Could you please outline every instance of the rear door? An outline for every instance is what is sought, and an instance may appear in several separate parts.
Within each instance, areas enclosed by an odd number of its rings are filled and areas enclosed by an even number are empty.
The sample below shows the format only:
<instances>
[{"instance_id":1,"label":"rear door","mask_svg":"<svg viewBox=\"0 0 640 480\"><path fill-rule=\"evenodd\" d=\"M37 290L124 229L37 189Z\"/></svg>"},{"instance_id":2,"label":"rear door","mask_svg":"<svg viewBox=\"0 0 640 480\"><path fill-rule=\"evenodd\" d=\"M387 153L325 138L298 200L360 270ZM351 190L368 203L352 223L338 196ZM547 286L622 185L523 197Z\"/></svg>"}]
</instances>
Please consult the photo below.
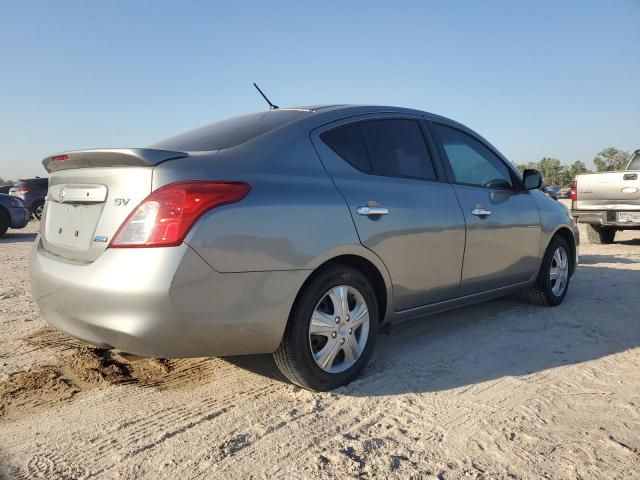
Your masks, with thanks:
<instances>
[{"instance_id":1,"label":"rear door","mask_svg":"<svg viewBox=\"0 0 640 480\"><path fill-rule=\"evenodd\" d=\"M312 131L312 140L323 163L348 205L362 244L376 253L388 268L393 283L394 311L400 311L452 298L459 294L460 278L465 238L464 218L452 187L446 183L442 167L433 161L435 157L429 147L428 133L419 117L392 115L374 115L339 121Z\"/></svg>"},{"instance_id":2,"label":"rear door","mask_svg":"<svg viewBox=\"0 0 640 480\"><path fill-rule=\"evenodd\" d=\"M453 125L441 123L430 123L441 155L446 161L445 166L463 210L467 228L467 232L461 284L462 294L467 295L486 291L527 281L536 273L541 246L541 228L539 211L529 192L521 188L516 175L494 151L478 137Z\"/></svg>"}]
</instances>

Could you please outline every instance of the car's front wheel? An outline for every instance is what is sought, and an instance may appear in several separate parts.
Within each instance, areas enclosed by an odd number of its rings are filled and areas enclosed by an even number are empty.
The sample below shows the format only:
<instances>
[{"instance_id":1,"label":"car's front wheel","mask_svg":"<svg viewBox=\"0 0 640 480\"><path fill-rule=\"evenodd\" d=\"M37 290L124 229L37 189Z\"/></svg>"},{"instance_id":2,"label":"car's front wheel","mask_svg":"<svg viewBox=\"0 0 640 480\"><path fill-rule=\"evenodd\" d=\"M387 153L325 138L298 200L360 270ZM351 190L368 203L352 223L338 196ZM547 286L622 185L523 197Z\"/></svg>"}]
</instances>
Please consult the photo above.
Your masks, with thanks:
<instances>
[{"instance_id":1,"label":"car's front wheel","mask_svg":"<svg viewBox=\"0 0 640 480\"><path fill-rule=\"evenodd\" d=\"M275 361L282 373L291 381L305 388L323 391L333 389L346 384L353 380L365 366L373 350L378 330L378 306L374 292L368 280L357 270L349 266L338 264L325 269L316 275L309 283L296 301L281 343L274 355Z\"/></svg>"},{"instance_id":2,"label":"car's front wheel","mask_svg":"<svg viewBox=\"0 0 640 480\"><path fill-rule=\"evenodd\" d=\"M9 216L5 211L0 209L0 237L1 237L6 233L9 228L11 223L10 220Z\"/></svg>"},{"instance_id":3,"label":"car's front wheel","mask_svg":"<svg viewBox=\"0 0 640 480\"><path fill-rule=\"evenodd\" d=\"M536 282L527 292L529 301L534 304L546 306L554 306L559 305L563 301L569 287L571 266L570 251L569 245L563 237L556 235L552 239L545 253L538 275Z\"/></svg>"}]
</instances>

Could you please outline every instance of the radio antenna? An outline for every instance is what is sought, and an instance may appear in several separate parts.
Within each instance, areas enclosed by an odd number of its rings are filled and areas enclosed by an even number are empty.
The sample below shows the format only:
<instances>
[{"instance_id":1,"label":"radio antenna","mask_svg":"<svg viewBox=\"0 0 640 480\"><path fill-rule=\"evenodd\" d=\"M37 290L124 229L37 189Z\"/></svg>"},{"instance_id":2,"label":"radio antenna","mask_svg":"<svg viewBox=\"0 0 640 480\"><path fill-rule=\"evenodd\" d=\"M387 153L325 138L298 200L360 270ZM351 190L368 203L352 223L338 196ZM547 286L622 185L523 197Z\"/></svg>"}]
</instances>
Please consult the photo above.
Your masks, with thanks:
<instances>
[{"instance_id":1,"label":"radio antenna","mask_svg":"<svg viewBox=\"0 0 640 480\"><path fill-rule=\"evenodd\" d=\"M279 109L279 107L271 102L268 98L262 91L254 81L253 85L264 99L268 104L270 108L270 110L275 110Z\"/></svg>"}]
</instances>

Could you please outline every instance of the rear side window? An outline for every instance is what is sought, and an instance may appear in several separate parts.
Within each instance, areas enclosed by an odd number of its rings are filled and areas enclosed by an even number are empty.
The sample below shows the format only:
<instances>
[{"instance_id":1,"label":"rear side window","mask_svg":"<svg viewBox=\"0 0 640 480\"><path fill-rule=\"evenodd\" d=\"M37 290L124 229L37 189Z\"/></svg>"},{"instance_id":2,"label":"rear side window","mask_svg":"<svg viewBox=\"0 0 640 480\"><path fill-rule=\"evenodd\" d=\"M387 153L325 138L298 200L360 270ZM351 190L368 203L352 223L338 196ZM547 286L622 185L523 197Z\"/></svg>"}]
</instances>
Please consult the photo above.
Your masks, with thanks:
<instances>
[{"instance_id":1,"label":"rear side window","mask_svg":"<svg viewBox=\"0 0 640 480\"><path fill-rule=\"evenodd\" d=\"M512 179L507 166L490 150L480 142L471 136L456 129L439 124L433 124L440 139L452 169L456 182L485 187L513 188Z\"/></svg>"},{"instance_id":2,"label":"rear side window","mask_svg":"<svg viewBox=\"0 0 640 480\"><path fill-rule=\"evenodd\" d=\"M336 153L351 165L360 170L369 173L372 171L363 138L361 133L359 124L350 124L336 128L321 134L321 139Z\"/></svg>"},{"instance_id":3,"label":"rear side window","mask_svg":"<svg viewBox=\"0 0 640 480\"><path fill-rule=\"evenodd\" d=\"M436 180L435 170L420 127L418 121L406 119L385 119L368 121L343 126L326 132L321 135L322 140L340 156L354 167L365 172L384 176L417 178L431 180Z\"/></svg>"},{"instance_id":4,"label":"rear side window","mask_svg":"<svg viewBox=\"0 0 640 480\"><path fill-rule=\"evenodd\" d=\"M194 129L151 145L151 148L182 151L208 151L229 148L242 144L268 132L311 114L312 112L301 110L270 110L270 111L251 114L224 120Z\"/></svg>"},{"instance_id":5,"label":"rear side window","mask_svg":"<svg viewBox=\"0 0 640 480\"><path fill-rule=\"evenodd\" d=\"M627 169L630 170L640 170L640 151L634 153L633 157L629 164Z\"/></svg>"}]
</instances>

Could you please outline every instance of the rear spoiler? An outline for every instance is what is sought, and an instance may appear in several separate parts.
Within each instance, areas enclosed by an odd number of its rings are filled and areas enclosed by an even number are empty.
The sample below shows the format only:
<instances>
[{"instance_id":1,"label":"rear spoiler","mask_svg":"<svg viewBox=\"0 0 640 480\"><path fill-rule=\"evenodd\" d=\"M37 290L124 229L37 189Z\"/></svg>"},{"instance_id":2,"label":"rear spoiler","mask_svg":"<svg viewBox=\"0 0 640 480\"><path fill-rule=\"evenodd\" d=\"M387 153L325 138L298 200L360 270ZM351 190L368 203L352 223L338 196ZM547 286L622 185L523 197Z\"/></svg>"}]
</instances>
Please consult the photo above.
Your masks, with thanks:
<instances>
[{"instance_id":1,"label":"rear spoiler","mask_svg":"<svg viewBox=\"0 0 640 480\"><path fill-rule=\"evenodd\" d=\"M180 158L188 157L189 153L143 148L135 148L131 149L98 149L71 151L50 156L44 159L42 163L45 169L49 172L53 172L68 169L98 167L148 166L153 166L165 161Z\"/></svg>"}]
</instances>

